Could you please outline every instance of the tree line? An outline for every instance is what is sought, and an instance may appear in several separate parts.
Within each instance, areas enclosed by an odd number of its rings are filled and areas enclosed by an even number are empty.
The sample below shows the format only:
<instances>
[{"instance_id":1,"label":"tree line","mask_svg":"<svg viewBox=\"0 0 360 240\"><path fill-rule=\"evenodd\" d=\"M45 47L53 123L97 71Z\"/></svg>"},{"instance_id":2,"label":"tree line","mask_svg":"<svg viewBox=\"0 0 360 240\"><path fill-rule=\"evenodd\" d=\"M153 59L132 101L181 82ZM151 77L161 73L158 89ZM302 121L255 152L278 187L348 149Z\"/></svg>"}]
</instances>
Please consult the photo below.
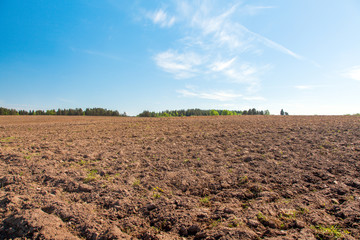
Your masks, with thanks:
<instances>
[{"instance_id":1,"label":"tree line","mask_svg":"<svg viewBox=\"0 0 360 240\"><path fill-rule=\"evenodd\" d=\"M247 110L240 111L236 110L237 111L223 110L203 110L199 109L195 108L197 109L179 110L169 110L158 112L151 111L145 110L137 116L140 117L171 117L192 116L210 116L229 115L270 115L270 114L269 110L256 110L255 108Z\"/></svg>"},{"instance_id":2,"label":"tree line","mask_svg":"<svg viewBox=\"0 0 360 240\"><path fill-rule=\"evenodd\" d=\"M32 110L28 111L24 110L9 109L1 107L0 108L0 115L52 115L73 116L127 116L125 112L121 115L116 109L115 111L102 108L86 108L84 112L81 108L69 109L60 109L60 108L57 110L53 109L49 110Z\"/></svg>"}]
</instances>

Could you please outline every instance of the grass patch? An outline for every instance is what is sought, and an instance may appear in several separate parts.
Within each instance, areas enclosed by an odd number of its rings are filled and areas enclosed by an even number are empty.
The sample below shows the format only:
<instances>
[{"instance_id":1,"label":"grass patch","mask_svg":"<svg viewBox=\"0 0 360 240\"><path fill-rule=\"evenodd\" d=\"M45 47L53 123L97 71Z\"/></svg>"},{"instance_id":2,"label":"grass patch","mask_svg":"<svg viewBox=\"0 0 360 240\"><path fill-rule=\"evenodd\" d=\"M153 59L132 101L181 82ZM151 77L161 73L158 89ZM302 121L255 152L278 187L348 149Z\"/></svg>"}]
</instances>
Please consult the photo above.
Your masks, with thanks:
<instances>
[{"instance_id":1,"label":"grass patch","mask_svg":"<svg viewBox=\"0 0 360 240\"><path fill-rule=\"evenodd\" d=\"M311 226L311 230L312 228L315 232L315 235L317 239L321 240L328 239L339 239L344 238L345 234L346 235L350 233L346 230L342 230L337 227L339 226L333 225L329 227L325 227L320 225L315 225L317 226Z\"/></svg>"},{"instance_id":2,"label":"grass patch","mask_svg":"<svg viewBox=\"0 0 360 240\"><path fill-rule=\"evenodd\" d=\"M9 137L8 137L0 139L0 142L5 143L14 142L12 141L16 138L12 136L11 136Z\"/></svg>"}]
</instances>

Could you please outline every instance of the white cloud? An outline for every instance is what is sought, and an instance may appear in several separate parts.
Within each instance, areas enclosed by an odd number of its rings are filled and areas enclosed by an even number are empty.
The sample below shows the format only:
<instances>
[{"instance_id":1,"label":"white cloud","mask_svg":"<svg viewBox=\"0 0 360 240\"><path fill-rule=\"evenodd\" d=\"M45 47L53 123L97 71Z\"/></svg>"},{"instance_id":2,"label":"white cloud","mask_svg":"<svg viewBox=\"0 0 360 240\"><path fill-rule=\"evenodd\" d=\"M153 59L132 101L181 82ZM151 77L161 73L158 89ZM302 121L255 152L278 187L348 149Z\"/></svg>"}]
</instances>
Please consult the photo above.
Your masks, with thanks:
<instances>
[{"instance_id":1,"label":"white cloud","mask_svg":"<svg viewBox=\"0 0 360 240\"><path fill-rule=\"evenodd\" d=\"M219 90L221 91L216 90L206 91L208 92L203 92L185 89L184 89L176 91L179 93L184 97L194 97L204 99L214 100L223 101L229 101L237 99L241 97L243 95L234 93L231 91L227 91Z\"/></svg>"},{"instance_id":2,"label":"white cloud","mask_svg":"<svg viewBox=\"0 0 360 240\"><path fill-rule=\"evenodd\" d=\"M299 55L285 47L251 31L235 20L234 15L244 9L247 11L271 8L267 6L243 6L236 4L220 9L211 2L196 2L182 1L177 4L176 17L183 25L186 30L182 39L178 42L180 46L176 48L167 50L159 53L154 56L155 63L165 71L171 73L177 78L191 78L195 76L210 79L220 79L224 81L243 83L252 83L258 81L258 76L263 72L269 70L264 66L256 66L257 64L244 61L242 55L246 52L251 53L257 56L263 52L261 47L257 46L260 42L263 45L284 53L295 58L302 59ZM152 21L156 24L163 26L171 26L173 22L166 12L161 9L150 14Z\"/></svg>"},{"instance_id":3,"label":"white cloud","mask_svg":"<svg viewBox=\"0 0 360 240\"><path fill-rule=\"evenodd\" d=\"M256 62L252 59L257 58L264 53L264 49L269 48L284 53L284 54L297 59L304 59L300 55L284 46L250 30L240 23L238 16L242 14L254 15L262 11L273 8L272 6L266 6L242 5L241 3L229 4L217 1L190 1L184 0L175 2L175 8L168 7L174 15L171 18L168 13L163 9L152 12L148 15L152 22L163 27L169 27L173 25L175 21L179 27L179 33L184 35L174 43L172 48L158 52L154 56L154 61L162 70L171 74L177 79L191 79L198 81L233 83L245 85L244 89L248 95L255 95L261 86L260 76L270 69L269 64ZM208 95L207 92L198 92L189 89L177 91L184 96L189 96L224 101L224 99L235 99L235 96L228 92L220 92ZM249 101L256 100L264 100L258 97L248 97Z\"/></svg>"},{"instance_id":4,"label":"white cloud","mask_svg":"<svg viewBox=\"0 0 360 240\"><path fill-rule=\"evenodd\" d=\"M176 78L189 78L194 76L198 72L197 67L202 64L202 57L197 54L192 52L180 53L176 51L172 50L167 50L169 51L162 52L156 55L155 55L154 59L157 65L167 72L174 74Z\"/></svg>"},{"instance_id":5,"label":"white cloud","mask_svg":"<svg viewBox=\"0 0 360 240\"><path fill-rule=\"evenodd\" d=\"M190 86L185 89L177 90L177 92L181 94L182 97L200 98L202 99L215 100L223 102L230 102L239 99L247 101L263 101L267 100L264 97L255 95L253 96L243 96L242 94L234 92L233 90L212 90L202 91L196 90L196 86ZM230 104L232 103L228 103L226 104Z\"/></svg>"},{"instance_id":6,"label":"white cloud","mask_svg":"<svg viewBox=\"0 0 360 240\"><path fill-rule=\"evenodd\" d=\"M284 53L297 59L302 60L303 58L303 57L297 54L285 47L280 44L273 41L265 37L253 32L249 31L249 33L250 33L256 37L256 39L264 44L269 47Z\"/></svg>"},{"instance_id":7,"label":"white cloud","mask_svg":"<svg viewBox=\"0 0 360 240\"><path fill-rule=\"evenodd\" d=\"M344 71L342 75L347 78L355 80L360 81L360 65L356 66L354 66Z\"/></svg>"},{"instance_id":8,"label":"white cloud","mask_svg":"<svg viewBox=\"0 0 360 240\"><path fill-rule=\"evenodd\" d=\"M221 12L223 13L215 14L216 10L212 9L208 3L192 8L189 3L185 8L186 3L182 3L181 8L186 10L186 17L189 18L189 15L193 15L190 19L190 27L197 29L202 33L203 37L211 37L214 46L225 45L232 50L236 49L237 51L242 52L251 49L255 47L257 52L256 42L261 43L266 46L298 59L302 59L302 57L284 46L269 39L261 35L251 31L237 21L232 18L232 15L238 11L240 12L247 11L255 11L261 9L268 9L274 7L266 6L251 6L247 5L241 8L239 4L235 4Z\"/></svg>"},{"instance_id":9,"label":"white cloud","mask_svg":"<svg viewBox=\"0 0 360 240\"><path fill-rule=\"evenodd\" d=\"M259 68L249 63L238 62L236 57L229 60L213 60L210 55L195 53L197 52L188 51L181 53L171 49L164 52L159 53L153 57L159 67L165 71L173 74L176 79L187 79L196 77L209 79L237 83L253 83L257 82L257 76L261 70L265 68Z\"/></svg>"},{"instance_id":10,"label":"white cloud","mask_svg":"<svg viewBox=\"0 0 360 240\"><path fill-rule=\"evenodd\" d=\"M233 58L227 61L218 61L211 64L210 68L211 70L216 72L220 71L224 71L223 70L228 68L233 64L236 59L236 57Z\"/></svg>"},{"instance_id":11,"label":"white cloud","mask_svg":"<svg viewBox=\"0 0 360 240\"><path fill-rule=\"evenodd\" d=\"M148 13L148 17L153 21L153 23L160 25L162 27L171 27L175 22L176 18L173 16L174 17L169 17L167 13L164 10L160 9L154 12Z\"/></svg>"},{"instance_id":12,"label":"white cloud","mask_svg":"<svg viewBox=\"0 0 360 240\"><path fill-rule=\"evenodd\" d=\"M238 64L237 66L230 68L224 69L223 73L234 82L243 83L245 82L250 83L255 83L255 82L257 79L258 78L254 76L258 73L259 70L254 66L249 64L244 63L246 64Z\"/></svg>"}]
</instances>

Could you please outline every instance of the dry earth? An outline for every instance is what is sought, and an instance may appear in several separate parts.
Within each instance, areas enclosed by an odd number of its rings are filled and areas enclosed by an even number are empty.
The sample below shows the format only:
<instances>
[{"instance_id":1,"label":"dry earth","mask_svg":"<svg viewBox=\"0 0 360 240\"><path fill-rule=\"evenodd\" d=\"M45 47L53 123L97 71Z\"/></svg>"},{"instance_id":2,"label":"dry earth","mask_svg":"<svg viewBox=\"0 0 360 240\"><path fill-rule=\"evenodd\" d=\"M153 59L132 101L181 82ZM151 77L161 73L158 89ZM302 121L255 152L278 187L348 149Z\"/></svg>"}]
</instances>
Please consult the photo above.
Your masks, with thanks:
<instances>
[{"instance_id":1,"label":"dry earth","mask_svg":"<svg viewBox=\"0 0 360 240\"><path fill-rule=\"evenodd\" d=\"M85 117L5 116L0 118L0 239L262 239L360 239L360 118L351 116L244 116L222 117L156 118L152 119L104 117Z\"/></svg>"}]
</instances>

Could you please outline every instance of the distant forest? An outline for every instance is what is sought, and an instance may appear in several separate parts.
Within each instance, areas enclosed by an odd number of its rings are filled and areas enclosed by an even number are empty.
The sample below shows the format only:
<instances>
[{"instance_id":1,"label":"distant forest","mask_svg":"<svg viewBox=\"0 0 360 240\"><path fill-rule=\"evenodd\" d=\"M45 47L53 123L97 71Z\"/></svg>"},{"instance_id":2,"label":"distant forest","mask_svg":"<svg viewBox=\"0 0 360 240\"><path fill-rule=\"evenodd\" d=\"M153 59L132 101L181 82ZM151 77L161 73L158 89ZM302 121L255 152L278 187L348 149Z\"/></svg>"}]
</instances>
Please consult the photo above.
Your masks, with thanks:
<instances>
[{"instance_id":1,"label":"distant forest","mask_svg":"<svg viewBox=\"0 0 360 240\"><path fill-rule=\"evenodd\" d=\"M171 117L192 116L209 116L230 115L270 115L270 112L267 110L261 110L259 111L254 108L252 109L240 111L218 110L203 110L199 109L177 110L172 110L170 111L168 110L160 112L151 112L146 110L139 114L138 117Z\"/></svg>"},{"instance_id":2,"label":"distant forest","mask_svg":"<svg viewBox=\"0 0 360 240\"><path fill-rule=\"evenodd\" d=\"M31 111L10 109L0 107L0 115L53 115L74 116L126 116L126 113L121 114L116 110L114 111L101 108L87 108L84 112L81 108L71 109L62 109L54 110L56 109L49 110L43 111L45 110L29 110Z\"/></svg>"}]
</instances>

